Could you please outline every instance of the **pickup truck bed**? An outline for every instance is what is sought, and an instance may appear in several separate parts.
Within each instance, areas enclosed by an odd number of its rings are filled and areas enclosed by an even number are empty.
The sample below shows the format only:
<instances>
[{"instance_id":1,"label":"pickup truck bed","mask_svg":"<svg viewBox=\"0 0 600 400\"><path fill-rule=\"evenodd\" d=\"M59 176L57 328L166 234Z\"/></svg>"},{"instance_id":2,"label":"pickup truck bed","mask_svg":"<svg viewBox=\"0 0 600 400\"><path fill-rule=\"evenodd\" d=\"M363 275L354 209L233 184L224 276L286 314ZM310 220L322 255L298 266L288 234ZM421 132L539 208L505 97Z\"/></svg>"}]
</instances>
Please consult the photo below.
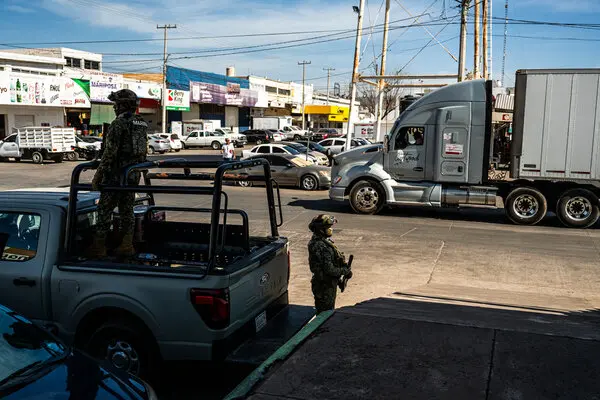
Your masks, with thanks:
<instances>
[{"instance_id":1,"label":"pickup truck bed","mask_svg":"<svg viewBox=\"0 0 600 400\"><path fill-rule=\"evenodd\" d=\"M331 315L320 315L229 395L227 399L248 398L254 400L289 399L434 399L595 398L600 391L600 384L596 375L600 365L597 355L600 350L599 318L578 313L560 313L556 310L539 307L524 307L473 300L397 294L386 298L380 298L337 310ZM506 293L505 299L514 299L514 293ZM549 304L547 298L541 304Z\"/></svg>"}]
</instances>

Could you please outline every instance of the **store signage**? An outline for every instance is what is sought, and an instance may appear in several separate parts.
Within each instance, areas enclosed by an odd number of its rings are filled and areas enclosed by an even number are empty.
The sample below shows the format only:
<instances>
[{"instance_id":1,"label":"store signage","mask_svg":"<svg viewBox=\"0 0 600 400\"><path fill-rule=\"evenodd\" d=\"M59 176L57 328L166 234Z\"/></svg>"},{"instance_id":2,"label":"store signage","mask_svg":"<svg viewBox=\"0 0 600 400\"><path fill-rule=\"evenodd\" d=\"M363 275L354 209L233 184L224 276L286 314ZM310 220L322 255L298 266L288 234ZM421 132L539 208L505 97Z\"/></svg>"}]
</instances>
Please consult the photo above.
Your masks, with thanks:
<instances>
[{"instance_id":1,"label":"store signage","mask_svg":"<svg viewBox=\"0 0 600 400\"><path fill-rule=\"evenodd\" d=\"M132 82L124 81L122 87L124 89L129 89L136 93L138 98L142 98L160 100L161 98L162 87L159 83L141 82Z\"/></svg>"},{"instance_id":2,"label":"store signage","mask_svg":"<svg viewBox=\"0 0 600 400\"><path fill-rule=\"evenodd\" d=\"M190 91L185 91L172 89L168 89L167 94L167 99L166 106L167 110L182 111L190 111Z\"/></svg>"},{"instance_id":3,"label":"store signage","mask_svg":"<svg viewBox=\"0 0 600 400\"><path fill-rule=\"evenodd\" d=\"M122 75L96 72L90 75L90 100L94 102L108 103L112 102L107 97L113 92L122 89L123 85L123 79Z\"/></svg>"},{"instance_id":4,"label":"store signage","mask_svg":"<svg viewBox=\"0 0 600 400\"><path fill-rule=\"evenodd\" d=\"M66 107L81 108L91 108L90 95L90 85L89 81L65 77L63 77L62 80L61 105Z\"/></svg>"},{"instance_id":5,"label":"store signage","mask_svg":"<svg viewBox=\"0 0 600 400\"><path fill-rule=\"evenodd\" d=\"M227 83L227 86L222 85L190 81L191 95L191 101L198 103L208 103L212 104L236 106L249 107L255 107L258 99L257 92L253 90L242 88L236 83Z\"/></svg>"},{"instance_id":6,"label":"store signage","mask_svg":"<svg viewBox=\"0 0 600 400\"><path fill-rule=\"evenodd\" d=\"M513 114L511 113L507 113L493 112L492 117L492 122L512 122L513 118Z\"/></svg>"},{"instance_id":7,"label":"store signage","mask_svg":"<svg viewBox=\"0 0 600 400\"><path fill-rule=\"evenodd\" d=\"M4 71L0 73L0 104L22 105L45 106L61 106L61 77L40 75L16 74L11 74L8 72Z\"/></svg>"}]
</instances>

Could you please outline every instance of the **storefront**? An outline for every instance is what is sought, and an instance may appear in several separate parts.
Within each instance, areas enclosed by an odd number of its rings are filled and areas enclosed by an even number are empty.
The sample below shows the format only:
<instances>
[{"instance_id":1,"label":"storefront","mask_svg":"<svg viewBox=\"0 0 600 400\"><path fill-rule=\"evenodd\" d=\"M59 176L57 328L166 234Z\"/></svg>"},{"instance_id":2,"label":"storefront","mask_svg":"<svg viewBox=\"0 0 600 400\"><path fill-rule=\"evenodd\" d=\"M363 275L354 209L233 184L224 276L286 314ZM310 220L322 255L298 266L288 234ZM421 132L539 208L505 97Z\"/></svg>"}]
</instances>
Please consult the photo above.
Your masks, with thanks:
<instances>
[{"instance_id":1,"label":"storefront","mask_svg":"<svg viewBox=\"0 0 600 400\"><path fill-rule=\"evenodd\" d=\"M311 125L310 125L313 129L330 128L342 129L348 121L349 113L349 107L322 105L305 105L305 114L310 117Z\"/></svg>"},{"instance_id":2,"label":"storefront","mask_svg":"<svg viewBox=\"0 0 600 400\"><path fill-rule=\"evenodd\" d=\"M99 134L98 128L94 129L90 127L91 112L90 91L90 81L75 78L63 77L62 99L61 103L64 107L65 121L65 125L69 127L74 127L79 134L87 135L92 134Z\"/></svg>"}]
</instances>

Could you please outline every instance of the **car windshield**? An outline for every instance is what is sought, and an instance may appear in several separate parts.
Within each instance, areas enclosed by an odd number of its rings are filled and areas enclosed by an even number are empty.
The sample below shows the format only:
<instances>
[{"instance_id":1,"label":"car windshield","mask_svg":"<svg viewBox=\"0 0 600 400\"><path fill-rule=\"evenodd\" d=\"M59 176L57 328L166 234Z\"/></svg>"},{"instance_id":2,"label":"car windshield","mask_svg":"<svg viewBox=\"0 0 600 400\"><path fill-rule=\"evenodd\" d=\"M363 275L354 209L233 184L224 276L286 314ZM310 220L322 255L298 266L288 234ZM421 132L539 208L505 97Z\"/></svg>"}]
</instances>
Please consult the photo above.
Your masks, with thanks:
<instances>
[{"instance_id":1,"label":"car windshield","mask_svg":"<svg viewBox=\"0 0 600 400\"><path fill-rule=\"evenodd\" d=\"M311 150L320 152L325 153L327 152L327 149L318 143L314 142L311 142L310 145Z\"/></svg>"},{"instance_id":2,"label":"car windshield","mask_svg":"<svg viewBox=\"0 0 600 400\"><path fill-rule=\"evenodd\" d=\"M283 146L283 147L288 153L293 154L295 155L300 153L299 151L292 147L287 145Z\"/></svg>"},{"instance_id":3,"label":"car windshield","mask_svg":"<svg viewBox=\"0 0 600 400\"><path fill-rule=\"evenodd\" d=\"M210 136L226 136L223 133L219 132L208 132L206 133Z\"/></svg>"},{"instance_id":4,"label":"car windshield","mask_svg":"<svg viewBox=\"0 0 600 400\"><path fill-rule=\"evenodd\" d=\"M179 138L180 137L176 134L171 134L170 138L174 140L178 140Z\"/></svg>"},{"instance_id":5,"label":"car windshield","mask_svg":"<svg viewBox=\"0 0 600 400\"><path fill-rule=\"evenodd\" d=\"M291 131L292 130L296 130L296 131L300 130L298 127L294 126L290 126Z\"/></svg>"},{"instance_id":6,"label":"car windshield","mask_svg":"<svg viewBox=\"0 0 600 400\"><path fill-rule=\"evenodd\" d=\"M300 157L295 157L290 159L290 163L297 167L305 167L313 165L313 163L309 161L305 160Z\"/></svg>"},{"instance_id":7,"label":"car windshield","mask_svg":"<svg viewBox=\"0 0 600 400\"><path fill-rule=\"evenodd\" d=\"M231 129L227 128L221 128L222 131L227 134L233 134L233 131Z\"/></svg>"},{"instance_id":8,"label":"car windshield","mask_svg":"<svg viewBox=\"0 0 600 400\"><path fill-rule=\"evenodd\" d=\"M57 356L65 355L66 347L29 321L12 311L0 305L0 381L2 384L11 382L3 382L11 375L35 363L42 363Z\"/></svg>"},{"instance_id":9,"label":"car windshield","mask_svg":"<svg viewBox=\"0 0 600 400\"><path fill-rule=\"evenodd\" d=\"M298 151L302 153L304 153L308 150L306 146L298 143L295 143L287 145L291 147L292 147Z\"/></svg>"}]
</instances>

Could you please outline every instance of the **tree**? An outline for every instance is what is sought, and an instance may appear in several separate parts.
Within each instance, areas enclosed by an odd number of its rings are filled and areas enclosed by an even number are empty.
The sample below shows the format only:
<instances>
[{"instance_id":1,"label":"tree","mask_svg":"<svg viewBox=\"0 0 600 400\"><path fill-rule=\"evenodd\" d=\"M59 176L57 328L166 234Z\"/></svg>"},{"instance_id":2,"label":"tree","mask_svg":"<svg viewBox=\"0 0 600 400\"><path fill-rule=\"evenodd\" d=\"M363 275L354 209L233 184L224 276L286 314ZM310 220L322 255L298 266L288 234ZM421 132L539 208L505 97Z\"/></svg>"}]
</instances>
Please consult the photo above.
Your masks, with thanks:
<instances>
[{"instance_id":1,"label":"tree","mask_svg":"<svg viewBox=\"0 0 600 400\"><path fill-rule=\"evenodd\" d=\"M378 100L378 90L375 86L364 83L360 83L357 88L358 94L358 99L360 102L362 107L366 108L371 114L376 115L376 107ZM381 115L382 120L386 118L396 107L397 98L399 95L399 88L395 87L386 87L384 90L383 105Z\"/></svg>"}]
</instances>

